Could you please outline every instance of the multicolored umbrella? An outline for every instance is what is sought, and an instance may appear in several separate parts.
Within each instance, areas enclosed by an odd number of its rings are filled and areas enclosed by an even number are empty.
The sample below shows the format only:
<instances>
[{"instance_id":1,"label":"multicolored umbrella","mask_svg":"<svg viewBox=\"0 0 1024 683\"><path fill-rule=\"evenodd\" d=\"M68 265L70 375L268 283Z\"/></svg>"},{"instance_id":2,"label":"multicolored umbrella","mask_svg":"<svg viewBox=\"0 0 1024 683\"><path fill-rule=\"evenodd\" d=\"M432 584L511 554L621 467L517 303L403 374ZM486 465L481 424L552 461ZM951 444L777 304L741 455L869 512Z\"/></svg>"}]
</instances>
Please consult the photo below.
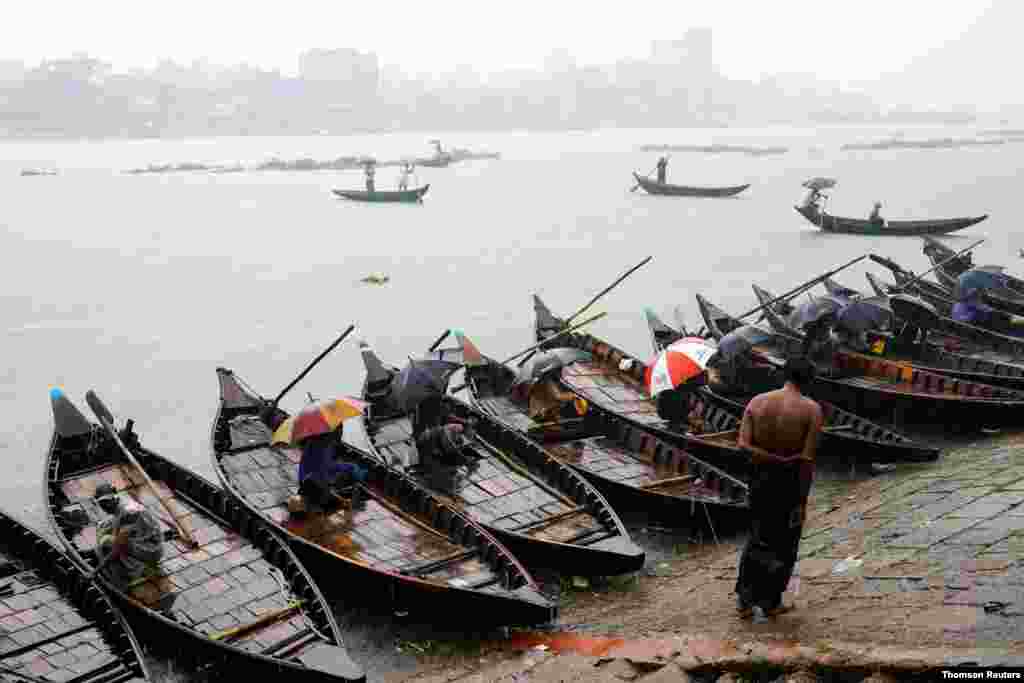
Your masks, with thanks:
<instances>
[{"instance_id":1,"label":"multicolored umbrella","mask_svg":"<svg viewBox=\"0 0 1024 683\"><path fill-rule=\"evenodd\" d=\"M673 389L705 372L709 360L718 352L717 348L708 344L705 340L698 337L685 337L672 344L659 354L655 360L645 370L645 380L652 398L664 391Z\"/></svg>"},{"instance_id":2,"label":"multicolored umbrella","mask_svg":"<svg viewBox=\"0 0 1024 683\"><path fill-rule=\"evenodd\" d=\"M357 399L347 398L324 400L307 405L295 415L282 422L275 431L272 438L272 444L297 445L306 438L334 431L346 420L362 415L367 405L366 403Z\"/></svg>"}]
</instances>

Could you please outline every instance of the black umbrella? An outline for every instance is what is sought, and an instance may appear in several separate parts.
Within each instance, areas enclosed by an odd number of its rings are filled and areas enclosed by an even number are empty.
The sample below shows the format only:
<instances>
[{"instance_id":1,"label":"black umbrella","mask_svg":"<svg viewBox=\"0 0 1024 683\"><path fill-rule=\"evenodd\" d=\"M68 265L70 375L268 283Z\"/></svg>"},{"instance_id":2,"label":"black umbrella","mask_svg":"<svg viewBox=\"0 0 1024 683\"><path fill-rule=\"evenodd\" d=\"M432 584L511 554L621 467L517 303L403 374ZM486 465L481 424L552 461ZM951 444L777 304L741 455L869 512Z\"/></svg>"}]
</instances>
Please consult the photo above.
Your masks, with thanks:
<instances>
[{"instance_id":1,"label":"black umbrella","mask_svg":"<svg viewBox=\"0 0 1024 683\"><path fill-rule=\"evenodd\" d=\"M742 356L750 351L752 347L771 342L773 334L750 325L745 325L725 335L718 343L718 350L724 360L728 361L738 356Z\"/></svg>"},{"instance_id":2,"label":"black umbrella","mask_svg":"<svg viewBox=\"0 0 1024 683\"><path fill-rule=\"evenodd\" d=\"M444 396L452 373L461 368L461 364L441 360L431 359L415 360L410 358L409 363L393 378L391 397L396 406L405 412L410 412L426 399Z\"/></svg>"},{"instance_id":3,"label":"black umbrella","mask_svg":"<svg viewBox=\"0 0 1024 683\"><path fill-rule=\"evenodd\" d=\"M798 305L789 315L786 322L792 329L801 330L809 325L820 322L829 317L834 316L844 307L845 303L843 299L837 297L825 296Z\"/></svg>"},{"instance_id":4,"label":"black umbrella","mask_svg":"<svg viewBox=\"0 0 1024 683\"><path fill-rule=\"evenodd\" d=\"M894 316L885 296L877 296L851 301L841 308L836 315L837 325L851 332L862 332L870 330L886 331L893 328Z\"/></svg>"},{"instance_id":5,"label":"black umbrella","mask_svg":"<svg viewBox=\"0 0 1024 683\"><path fill-rule=\"evenodd\" d=\"M592 360L592 355L587 352L572 348L556 348L536 354L525 364L520 368L513 386L534 383L549 373L557 371L566 366L579 361L586 362Z\"/></svg>"}]
</instances>

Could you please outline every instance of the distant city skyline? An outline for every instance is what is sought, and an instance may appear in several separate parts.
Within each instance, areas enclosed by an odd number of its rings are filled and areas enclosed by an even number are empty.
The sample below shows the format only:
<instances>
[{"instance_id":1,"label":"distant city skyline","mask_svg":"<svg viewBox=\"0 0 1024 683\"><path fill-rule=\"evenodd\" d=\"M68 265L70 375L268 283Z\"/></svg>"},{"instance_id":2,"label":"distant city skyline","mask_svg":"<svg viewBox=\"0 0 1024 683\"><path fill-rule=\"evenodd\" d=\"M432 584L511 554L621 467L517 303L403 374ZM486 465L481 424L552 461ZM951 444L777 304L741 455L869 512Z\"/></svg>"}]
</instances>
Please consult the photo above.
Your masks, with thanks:
<instances>
[{"instance_id":1,"label":"distant city skyline","mask_svg":"<svg viewBox=\"0 0 1024 683\"><path fill-rule=\"evenodd\" d=\"M440 3L404 2L336 5L293 0L285 8L230 0L180 0L155 12L153 4L110 0L101 6L78 2L24 3L0 30L0 59L15 59L31 64L81 51L115 65L118 69L151 68L166 58L185 64L204 58L217 65L248 64L294 77L299 71L299 55L310 48L347 48L376 53L383 68L396 68L411 75L440 75L471 70L483 78L510 69L542 69L550 54L564 49L580 65L599 65L649 57L653 41L678 39L690 28L711 28L715 37L715 67L725 77L755 81L775 73L807 73L845 84L869 82L882 75L896 72L955 40L994 5L1011 6L1012 0L936 4L930 0L862 0L858 3L825 4L803 0L752 1L717 4L691 2L650 2L634 6L528 0L499 7L459 0ZM1006 50L1020 50L1015 43Z\"/></svg>"}]
</instances>

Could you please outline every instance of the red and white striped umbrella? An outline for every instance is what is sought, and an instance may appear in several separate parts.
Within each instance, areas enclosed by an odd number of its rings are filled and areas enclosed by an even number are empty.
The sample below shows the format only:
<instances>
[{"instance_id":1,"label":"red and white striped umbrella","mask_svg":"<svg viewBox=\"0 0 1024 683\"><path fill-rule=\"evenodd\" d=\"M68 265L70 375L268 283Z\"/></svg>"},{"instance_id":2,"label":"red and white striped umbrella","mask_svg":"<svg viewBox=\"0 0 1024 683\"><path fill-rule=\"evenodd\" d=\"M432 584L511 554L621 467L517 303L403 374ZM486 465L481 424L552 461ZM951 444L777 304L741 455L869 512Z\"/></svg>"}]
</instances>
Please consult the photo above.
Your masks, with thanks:
<instances>
[{"instance_id":1,"label":"red and white striped umbrella","mask_svg":"<svg viewBox=\"0 0 1024 683\"><path fill-rule=\"evenodd\" d=\"M650 395L654 397L666 390L673 389L704 372L710 359L718 352L717 348L708 344L706 340L698 337L685 337L673 343L658 355L648 367L646 373L646 382Z\"/></svg>"}]
</instances>

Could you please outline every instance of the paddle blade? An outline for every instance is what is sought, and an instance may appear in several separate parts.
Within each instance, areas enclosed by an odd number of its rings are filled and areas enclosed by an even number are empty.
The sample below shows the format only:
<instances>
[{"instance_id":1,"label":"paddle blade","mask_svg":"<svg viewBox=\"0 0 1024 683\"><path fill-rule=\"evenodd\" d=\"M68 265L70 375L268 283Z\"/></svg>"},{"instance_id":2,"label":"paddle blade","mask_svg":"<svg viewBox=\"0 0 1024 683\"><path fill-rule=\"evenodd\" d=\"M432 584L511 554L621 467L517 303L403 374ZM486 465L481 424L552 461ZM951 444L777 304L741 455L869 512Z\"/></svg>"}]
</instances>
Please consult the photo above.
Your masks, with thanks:
<instances>
[{"instance_id":1,"label":"paddle blade","mask_svg":"<svg viewBox=\"0 0 1024 683\"><path fill-rule=\"evenodd\" d=\"M71 402L60 388L54 387L50 389L51 406L54 417L55 429L58 435L64 437L70 437L89 433L93 426L80 410Z\"/></svg>"},{"instance_id":2,"label":"paddle blade","mask_svg":"<svg viewBox=\"0 0 1024 683\"><path fill-rule=\"evenodd\" d=\"M113 426L114 424L114 416L96 394L92 389L86 392L86 401L92 411L101 422Z\"/></svg>"}]
</instances>

